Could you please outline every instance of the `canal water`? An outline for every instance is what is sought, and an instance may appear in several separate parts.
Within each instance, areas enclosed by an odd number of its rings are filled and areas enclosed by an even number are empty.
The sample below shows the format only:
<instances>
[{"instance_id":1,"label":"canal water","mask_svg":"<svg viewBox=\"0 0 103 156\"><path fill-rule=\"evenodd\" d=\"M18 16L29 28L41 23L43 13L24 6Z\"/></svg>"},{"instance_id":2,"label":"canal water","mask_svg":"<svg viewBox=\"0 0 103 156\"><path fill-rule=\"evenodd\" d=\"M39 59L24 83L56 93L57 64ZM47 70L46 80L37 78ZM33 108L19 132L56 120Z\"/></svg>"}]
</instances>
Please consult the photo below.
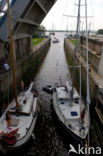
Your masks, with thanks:
<instances>
[{"instance_id":1,"label":"canal water","mask_svg":"<svg viewBox=\"0 0 103 156\"><path fill-rule=\"evenodd\" d=\"M32 139L29 143L25 151L26 151L24 155L29 156L68 156L68 149L66 148L61 136L60 136L59 132L56 128L56 126L54 123L54 121L51 115L50 103L51 95L48 95L50 94L44 92L42 89L45 85L52 85L54 86L56 82L60 81L60 76L63 82L65 82L69 73L68 68L66 61L63 45L64 45L64 40L65 34L63 33L56 33L55 35L56 39L57 38L61 41L57 43L52 43L52 40L51 42L51 46L44 61L39 69L39 70L35 76L34 82L35 84L35 86L39 93L40 97L40 109L38 118L35 130L34 131L36 139L33 141ZM51 36L53 40L54 36L53 36Z\"/></svg>"}]
</instances>

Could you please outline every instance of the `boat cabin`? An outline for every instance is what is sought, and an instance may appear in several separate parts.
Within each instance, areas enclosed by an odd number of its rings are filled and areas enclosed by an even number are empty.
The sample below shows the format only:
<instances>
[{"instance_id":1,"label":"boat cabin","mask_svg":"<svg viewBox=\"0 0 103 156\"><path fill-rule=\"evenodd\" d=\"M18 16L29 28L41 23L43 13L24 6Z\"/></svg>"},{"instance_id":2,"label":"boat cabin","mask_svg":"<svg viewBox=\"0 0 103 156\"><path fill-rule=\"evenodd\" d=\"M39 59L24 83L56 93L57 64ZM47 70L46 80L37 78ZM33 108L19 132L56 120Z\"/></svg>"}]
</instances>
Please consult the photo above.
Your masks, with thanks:
<instances>
[{"instance_id":1,"label":"boat cabin","mask_svg":"<svg viewBox=\"0 0 103 156\"><path fill-rule=\"evenodd\" d=\"M74 97L72 100L68 92L67 91L65 86L61 86L63 87L57 87L56 89L57 97L59 108L62 113L66 119L79 119L80 117L80 107L79 96L74 96Z\"/></svg>"}]
</instances>

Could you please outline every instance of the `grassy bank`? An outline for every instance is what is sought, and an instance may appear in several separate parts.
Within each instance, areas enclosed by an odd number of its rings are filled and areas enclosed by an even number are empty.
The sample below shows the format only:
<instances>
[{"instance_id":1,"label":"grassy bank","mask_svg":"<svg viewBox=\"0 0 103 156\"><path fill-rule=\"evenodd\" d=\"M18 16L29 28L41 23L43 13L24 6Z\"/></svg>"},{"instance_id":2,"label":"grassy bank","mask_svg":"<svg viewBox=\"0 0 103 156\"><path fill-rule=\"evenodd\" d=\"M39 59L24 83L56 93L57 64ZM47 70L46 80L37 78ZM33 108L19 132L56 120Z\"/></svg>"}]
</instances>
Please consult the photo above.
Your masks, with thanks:
<instances>
[{"instance_id":1,"label":"grassy bank","mask_svg":"<svg viewBox=\"0 0 103 156\"><path fill-rule=\"evenodd\" d=\"M44 40L46 38L33 38L33 46L37 45L38 44Z\"/></svg>"}]
</instances>

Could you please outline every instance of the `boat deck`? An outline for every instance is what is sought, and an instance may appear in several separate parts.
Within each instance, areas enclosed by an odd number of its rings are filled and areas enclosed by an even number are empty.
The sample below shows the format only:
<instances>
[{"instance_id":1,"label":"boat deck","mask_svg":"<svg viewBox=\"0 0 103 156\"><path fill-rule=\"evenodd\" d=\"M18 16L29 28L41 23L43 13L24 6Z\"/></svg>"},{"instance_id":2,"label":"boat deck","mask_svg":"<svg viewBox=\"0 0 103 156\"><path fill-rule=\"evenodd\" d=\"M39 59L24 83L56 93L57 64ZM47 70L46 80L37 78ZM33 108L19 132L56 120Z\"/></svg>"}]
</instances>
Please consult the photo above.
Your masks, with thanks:
<instances>
[{"instance_id":1,"label":"boat deck","mask_svg":"<svg viewBox=\"0 0 103 156\"><path fill-rule=\"evenodd\" d=\"M80 98L75 88L74 91L73 99L71 99L70 94L71 87L69 83L67 83L67 86L62 86L64 85L58 86L57 85L56 90L57 91L53 92L53 103L55 111L59 119L64 124L67 129L79 137L83 139L85 139L87 135L88 129L87 114L87 110L85 113L83 119L81 119L81 114L82 112L85 108L85 106L82 101L80 103Z\"/></svg>"},{"instance_id":2,"label":"boat deck","mask_svg":"<svg viewBox=\"0 0 103 156\"><path fill-rule=\"evenodd\" d=\"M15 112L16 112L15 109L15 101L12 102L9 109L6 111L5 112L2 116L0 120L0 135L2 135L2 133L7 134L5 133L9 133L16 129L18 129L18 133L17 133L19 137L16 139L19 140L24 137L27 133L27 132L30 128L31 125L34 118L35 112L36 114L36 109L38 101L38 97L34 97L32 92L30 92L31 88L28 88L30 89L25 92L25 96L23 92L21 97L21 93L18 97L19 104L22 106L22 111L20 112L23 112L18 115L20 116L17 116ZM6 118L6 115L7 111L11 112L10 115L11 116L10 119L10 125L8 126ZM26 102L24 105L24 101L26 98Z\"/></svg>"},{"instance_id":3,"label":"boat deck","mask_svg":"<svg viewBox=\"0 0 103 156\"><path fill-rule=\"evenodd\" d=\"M79 119L80 117L80 103L79 99L73 99L72 101L68 95L68 91L67 93L65 87L58 87L56 88L58 100L59 106L60 109L66 119Z\"/></svg>"}]
</instances>

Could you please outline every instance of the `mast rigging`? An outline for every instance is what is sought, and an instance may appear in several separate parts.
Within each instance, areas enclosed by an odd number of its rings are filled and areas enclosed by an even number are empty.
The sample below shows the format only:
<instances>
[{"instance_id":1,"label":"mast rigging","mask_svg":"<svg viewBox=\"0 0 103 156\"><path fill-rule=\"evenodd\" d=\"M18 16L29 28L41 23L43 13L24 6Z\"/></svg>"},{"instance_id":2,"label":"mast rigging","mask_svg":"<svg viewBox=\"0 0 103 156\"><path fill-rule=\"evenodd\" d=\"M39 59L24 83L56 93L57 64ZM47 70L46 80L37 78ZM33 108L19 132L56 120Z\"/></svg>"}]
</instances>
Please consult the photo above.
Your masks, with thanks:
<instances>
[{"instance_id":1,"label":"mast rigging","mask_svg":"<svg viewBox=\"0 0 103 156\"><path fill-rule=\"evenodd\" d=\"M14 57L14 51L13 38L12 24L11 14L9 0L7 0L8 10L8 21L9 29L10 43L11 57L12 67L13 77L14 91L16 106L16 110L18 113L19 109L19 104L17 100L17 87L16 83L17 85L16 80L15 66Z\"/></svg>"}]
</instances>

